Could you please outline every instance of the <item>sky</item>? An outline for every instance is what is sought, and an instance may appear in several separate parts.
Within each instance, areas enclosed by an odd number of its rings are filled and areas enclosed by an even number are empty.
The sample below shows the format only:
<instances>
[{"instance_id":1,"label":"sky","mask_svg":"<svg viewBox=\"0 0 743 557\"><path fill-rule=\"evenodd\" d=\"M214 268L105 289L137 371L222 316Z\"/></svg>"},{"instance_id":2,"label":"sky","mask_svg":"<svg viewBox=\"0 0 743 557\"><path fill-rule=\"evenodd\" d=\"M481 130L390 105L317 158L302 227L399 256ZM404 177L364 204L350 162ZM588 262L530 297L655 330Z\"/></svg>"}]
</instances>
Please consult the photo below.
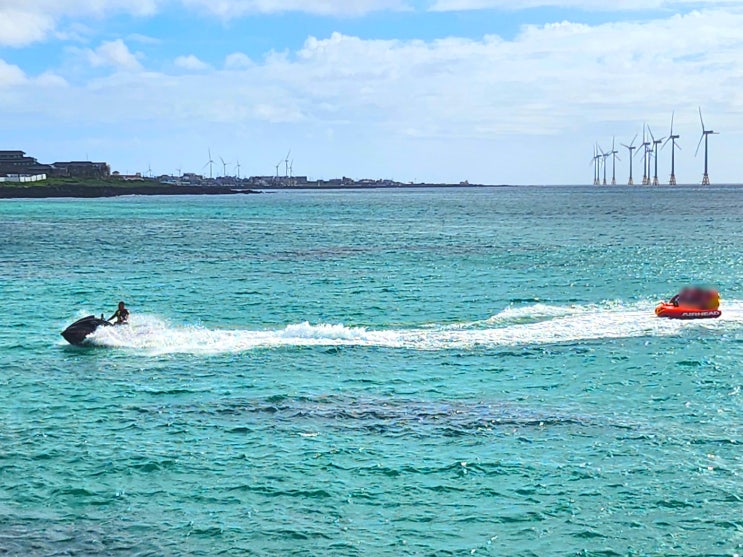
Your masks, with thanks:
<instances>
[{"instance_id":1,"label":"sky","mask_svg":"<svg viewBox=\"0 0 743 557\"><path fill-rule=\"evenodd\" d=\"M594 144L608 151L615 140L617 181L628 181L627 145L648 123L656 139L669 135L672 114L681 149L676 152L676 175L680 184L702 181L704 147L694 156L701 132L700 106L707 128L721 133L710 137L709 163L711 183L743 183L743 0L0 0L0 149L21 149L45 163L68 160L105 161L121 173L207 173L210 152L214 174L242 175L274 175L278 163L283 176L288 158L294 174L321 180L341 176L421 182L508 184L591 184ZM658 151L659 179L668 182L671 147ZM641 157L634 158L635 181L642 176Z\"/></svg>"}]
</instances>

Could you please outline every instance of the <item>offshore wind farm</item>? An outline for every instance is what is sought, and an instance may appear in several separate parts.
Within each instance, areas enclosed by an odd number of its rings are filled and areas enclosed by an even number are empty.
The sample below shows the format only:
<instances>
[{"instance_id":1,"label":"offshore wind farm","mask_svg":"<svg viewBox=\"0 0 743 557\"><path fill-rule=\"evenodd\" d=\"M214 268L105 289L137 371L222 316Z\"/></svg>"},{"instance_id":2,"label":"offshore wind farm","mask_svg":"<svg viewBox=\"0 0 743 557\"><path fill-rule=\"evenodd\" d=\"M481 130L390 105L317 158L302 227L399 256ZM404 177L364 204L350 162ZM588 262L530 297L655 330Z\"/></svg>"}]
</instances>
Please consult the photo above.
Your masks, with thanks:
<instances>
[{"instance_id":1,"label":"offshore wind farm","mask_svg":"<svg viewBox=\"0 0 743 557\"><path fill-rule=\"evenodd\" d=\"M642 141L639 145L635 145L639 131L628 144L620 143L627 151L627 168L628 174L627 185L634 185L633 168L633 161L636 156L642 155L643 174L641 184L646 185L658 186L664 184L674 186L678 184L676 173L676 151L682 149L677 140L682 136L674 131L675 110L671 114L669 134L665 136L656 137L647 121L642 124ZM594 167L593 185L616 185L616 161L621 160L615 147L616 138L612 137L611 148L604 149L599 142L594 143L593 150L593 156L590 163ZM698 156L701 148L704 143L703 170L701 181L701 185L710 185L709 168L709 135L719 135L719 132L706 128L701 107L698 107L698 113L701 130L694 157ZM659 172L660 155L670 143L669 157L670 173L667 182L660 180ZM607 160L610 156L612 160L612 173L611 182L607 183ZM690 180L685 183L700 183L695 180Z\"/></svg>"}]
</instances>

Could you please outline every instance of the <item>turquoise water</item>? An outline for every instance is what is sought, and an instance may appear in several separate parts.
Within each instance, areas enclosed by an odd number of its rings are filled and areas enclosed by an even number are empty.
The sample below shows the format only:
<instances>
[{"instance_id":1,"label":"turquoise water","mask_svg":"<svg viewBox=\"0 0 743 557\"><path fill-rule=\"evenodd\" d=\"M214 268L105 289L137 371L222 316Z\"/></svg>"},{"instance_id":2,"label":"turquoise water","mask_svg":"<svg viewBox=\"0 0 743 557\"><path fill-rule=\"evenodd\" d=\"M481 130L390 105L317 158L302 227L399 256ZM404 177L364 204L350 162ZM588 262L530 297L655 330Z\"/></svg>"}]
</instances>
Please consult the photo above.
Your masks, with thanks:
<instances>
[{"instance_id":1,"label":"turquoise water","mask_svg":"<svg viewBox=\"0 0 743 557\"><path fill-rule=\"evenodd\" d=\"M0 410L0 550L9 555L733 555L743 551L741 358L743 354L743 189L730 187L660 189L567 187L327 192L282 192L226 197L138 197L94 200L8 200L0 203ZM722 318L684 323L654 318L653 306L688 282L711 283L722 291ZM98 330L87 349L67 346L58 333L73 320L90 313L110 315L121 298L133 313L131 326Z\"/></svg>"}]
</instances>

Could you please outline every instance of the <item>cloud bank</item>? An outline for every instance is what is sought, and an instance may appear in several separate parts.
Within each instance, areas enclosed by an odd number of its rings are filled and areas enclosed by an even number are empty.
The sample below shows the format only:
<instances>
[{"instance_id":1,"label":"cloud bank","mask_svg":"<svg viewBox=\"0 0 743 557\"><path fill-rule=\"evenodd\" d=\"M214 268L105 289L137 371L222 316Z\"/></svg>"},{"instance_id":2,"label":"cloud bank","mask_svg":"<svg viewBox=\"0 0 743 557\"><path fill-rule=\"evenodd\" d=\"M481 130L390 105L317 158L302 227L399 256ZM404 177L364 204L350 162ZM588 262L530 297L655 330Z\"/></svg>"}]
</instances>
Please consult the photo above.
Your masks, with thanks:
<instances>
[{"instance_id":1,"label":"cloud bank","mask_svg":"<svg viewBox=\"0 0 743 557\"><path fill-rule=\"evenodd\" d=\"M208 64L190 51L174 57L169 65L154 67L122 39L103 41L96 47L76 50L78 60L98 72L73 84L51 68L39 75L30 75L17 65L0 60L0 100L12 120L30 115L63 130L77 125L87 137L103 136L96 147L110 150L112 161L127 151L154 149L133 143L152 141L161 152L169 148L173 168L201 155L188 149L220 148L226 150L241 142L251 145L255 159L267 160L269 148L290 147L313 154L305 172L320 175L353 163L362 172L389 165L392 175L414 179L425 171L448 179L468 168L467 178L490 182L483 160L498 168L498 176L517 181L525 164L536 177L543 170L521 146L536 148L547 157L580 160L580 168L569 166L563 171L543 171L544 181L571 181L579 171L587 173L593 142L629 141L646 120L660 136L674 109L684 148L692 152L698 136L697 105L703 105L708 123L730 138L743 133L743 64L739 54L743 49L743 13L737 9L717 8L649 20L587 25L567 21L523 27L512 40L493 35L476 39L452 37L433 40L374 40L338 33L306 39L300 48L251 57L239 51L227 53L220 64ZM113 126L128 132L130 145L107 137L101 129ZM191 147L171 148L167 133L179 137ZM142 140L136 129L158 129ZM686 151L679 166L696 164ZM156 9L155 4L141 3L141 10Z\"/></svg>"}]
</instances>

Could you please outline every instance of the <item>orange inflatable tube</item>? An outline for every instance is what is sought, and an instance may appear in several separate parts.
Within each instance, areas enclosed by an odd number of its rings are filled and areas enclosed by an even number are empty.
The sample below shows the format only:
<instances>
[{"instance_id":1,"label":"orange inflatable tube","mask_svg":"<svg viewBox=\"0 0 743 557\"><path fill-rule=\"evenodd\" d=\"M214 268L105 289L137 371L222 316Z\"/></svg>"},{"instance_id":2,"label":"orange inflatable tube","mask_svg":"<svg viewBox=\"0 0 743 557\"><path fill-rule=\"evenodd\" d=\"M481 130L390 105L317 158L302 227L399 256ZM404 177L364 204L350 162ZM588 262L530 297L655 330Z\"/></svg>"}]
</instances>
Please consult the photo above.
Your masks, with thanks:
<instances>
[{"instance_id":1,"label":"orange inflatable tube","mask_svg":"<svg viewBox=\"0 0 743 557\"><path fill-rule=\"evenodd\" d=\"M660 304L655 308L655 312L658 317L663 317L675 319L697 319L716 318L720 317L722 312L718 309L703 309L690 307L678 306L665 302Z\"/></svg>"}]
</instances>

